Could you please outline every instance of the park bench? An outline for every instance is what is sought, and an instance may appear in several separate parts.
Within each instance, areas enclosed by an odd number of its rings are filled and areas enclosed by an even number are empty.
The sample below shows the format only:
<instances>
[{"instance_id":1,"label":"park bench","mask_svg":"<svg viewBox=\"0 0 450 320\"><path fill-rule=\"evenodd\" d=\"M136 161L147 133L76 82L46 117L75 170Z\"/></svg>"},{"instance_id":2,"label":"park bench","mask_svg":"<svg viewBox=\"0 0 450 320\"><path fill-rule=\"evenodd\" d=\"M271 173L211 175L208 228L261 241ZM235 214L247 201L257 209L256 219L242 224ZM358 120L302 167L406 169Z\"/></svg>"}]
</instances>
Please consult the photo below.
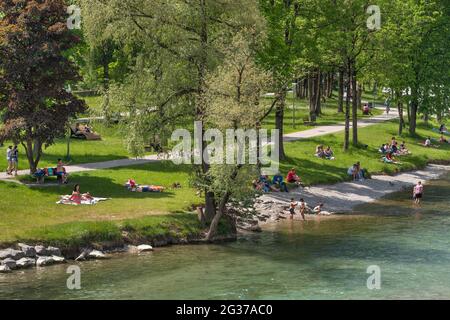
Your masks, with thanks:
<instances>
[{"instance_id":1,"label":"park bench","mask_svg":"<svg viewBox=\"0 0 450 320\"><path fill-rule=\"evenodd\" d=\"M46 178L55 177L56 177L57 182L61 184L62 182L62 176L57 174L56 173L56 168L45 168L39 170L31 176L34 178L35 178L37 183L42 184L44 183Z\"/></svg>"}]
</instances>

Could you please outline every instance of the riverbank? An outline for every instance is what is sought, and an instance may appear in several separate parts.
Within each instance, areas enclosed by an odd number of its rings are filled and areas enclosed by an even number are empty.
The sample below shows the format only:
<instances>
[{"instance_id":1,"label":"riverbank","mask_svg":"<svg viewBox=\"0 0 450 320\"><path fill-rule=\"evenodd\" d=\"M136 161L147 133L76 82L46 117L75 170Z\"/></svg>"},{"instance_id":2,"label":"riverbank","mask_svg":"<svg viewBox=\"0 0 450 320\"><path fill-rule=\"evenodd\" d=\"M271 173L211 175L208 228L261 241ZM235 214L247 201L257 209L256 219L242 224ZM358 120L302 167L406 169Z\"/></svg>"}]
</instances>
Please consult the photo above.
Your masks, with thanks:
<instances>
[{"instance_id":1,"label":"riverbank","mask_svg":"<svg viewBox=\"0 0 450 320\"><path fill-rule=\"evenodd\" d=\"M363 204L372 203L392 193L398 192L407 189L412 189L414 185L419 181L425 182L438 179L450 171L450 165L429 164L425 169L401 173L394 175L374 175L369 179L359 182L346 182L329 185L321 185L302 188L299 188L288 193L274 193L266 194L259 198L255 206L256 210L260 213L261 224L272 223L287 217L289 214L287 210L291 197L297 201L302 197L311 208L320 203L324 203L324 211L341 214L345 214L352 213L356 207ZM316 216L308 216L311 218ZM296 219L301 218L297 216Z\"/></svg>"}]
</instances>

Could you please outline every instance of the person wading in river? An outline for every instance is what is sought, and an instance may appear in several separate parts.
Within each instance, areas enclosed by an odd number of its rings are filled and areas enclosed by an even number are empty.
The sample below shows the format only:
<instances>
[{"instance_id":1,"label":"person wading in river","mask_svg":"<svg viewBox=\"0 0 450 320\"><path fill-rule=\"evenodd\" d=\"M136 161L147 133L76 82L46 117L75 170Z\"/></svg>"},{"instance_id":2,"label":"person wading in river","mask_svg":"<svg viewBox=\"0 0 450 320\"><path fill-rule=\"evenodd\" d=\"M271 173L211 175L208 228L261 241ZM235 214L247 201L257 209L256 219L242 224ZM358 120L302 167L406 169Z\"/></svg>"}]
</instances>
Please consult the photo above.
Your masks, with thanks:
<instances>
[{"instance_id":1,"label":"person wading in river","mask_svg":"<svg viewBox=\"0 0 450 320\"><path fill-rule=\"evenodd\" d=\"M414 188L413 191L413 197L416 204L420 204L421 200L423 196L423 193L424 189L423 185L421 181L420 180Z\"/></svg>"}]
</instances>

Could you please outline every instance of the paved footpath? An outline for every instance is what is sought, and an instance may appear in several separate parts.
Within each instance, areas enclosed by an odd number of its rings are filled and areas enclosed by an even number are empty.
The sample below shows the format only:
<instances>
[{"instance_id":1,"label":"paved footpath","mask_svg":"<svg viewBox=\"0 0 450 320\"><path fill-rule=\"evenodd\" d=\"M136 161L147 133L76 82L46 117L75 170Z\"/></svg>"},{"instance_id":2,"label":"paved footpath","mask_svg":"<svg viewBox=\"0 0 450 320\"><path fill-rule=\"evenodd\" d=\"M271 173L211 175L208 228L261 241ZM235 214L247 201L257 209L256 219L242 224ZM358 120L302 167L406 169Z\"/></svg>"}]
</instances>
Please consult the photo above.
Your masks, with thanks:
<instances>
[{"instance_id":1,"label":"paved footpath","mask_svg":"<svg viewBox=\"0 0 450 320\"><path fill-rule=\"evenodd\" d=\"M82 172L120 167L138 165L160 161L156 155L152 155L137 159L124 159L101 162L72 165L65 166L67 172L70 173ZM289 142L314 137L335 133L342 131L345 129L344 123L340 124L327 126L319 126L309 130L288 134L284 135L284 141ZM377 124L394 119L398 117L398 113L392 110L389 115L385 114L364 120L359 120L358 127L366 127ZM10 178L12 177L1 171L0 176L0 180L16 181ZM17 175L25 175L29 174L29 170L20 170Z\"/></svg>"}]
</instances>

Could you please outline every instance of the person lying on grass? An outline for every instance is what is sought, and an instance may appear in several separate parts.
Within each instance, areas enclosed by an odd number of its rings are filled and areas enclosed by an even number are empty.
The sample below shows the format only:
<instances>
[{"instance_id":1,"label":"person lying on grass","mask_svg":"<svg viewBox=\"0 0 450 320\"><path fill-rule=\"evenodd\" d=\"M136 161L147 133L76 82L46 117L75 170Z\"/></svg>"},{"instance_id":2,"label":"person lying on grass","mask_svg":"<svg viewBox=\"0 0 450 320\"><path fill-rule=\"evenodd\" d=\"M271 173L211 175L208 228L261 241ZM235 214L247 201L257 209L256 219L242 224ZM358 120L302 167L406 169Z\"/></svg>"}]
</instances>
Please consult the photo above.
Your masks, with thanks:
<instances>
[{"instance_id":1,"label":"person lying on grass","mask_svg":"<svg viewBox=\"0 0 450 320\"><path fill-rule=\"evenodd\" d=\"M272 182L272 184L282 192L289 192L286 184L283 177L280 173L278 173L273 177Z\"/></svg>"},{"instance_id":2,"label":"person lying on grass","mask_svg":"<svg viewBox=\"0 0 450 320\"><path fill-rule=\"evenodd\" d=\"M93 200L93 198L89 192L82 194L80 191L80 185L78 184L76 184L73 191L71 196L68 200L76 204L81 204L82 200L89 201Z\"/></svg>"},{"instance_id":3,"label":"person lying on grass","mask_svg":"<svg viewBox=\"0 0 450 320\"><path fill-rule=\"evenodd\" d=\"M143 186L136 184L136 182L134 179L130 178L125 185L129 191L136 192L162 192L164 191L164 187L159 186L155 186L151 185L149 186L145 185Z\"/></svg>"},{"instance_id":4,"label":"person lying on grass","mask_svg":"<svg viewBox=\"0 0 450 320\"><path fill-rule=\"evenodd\" d=\"M272 191L275 192L276 192L280 191L272 186L271 185L269 178L267 175L261 175L259 178L254 180L253 182L253 186L255 189L256 190L261 192L268 193Z\"/></svg>"}]
</instances>

